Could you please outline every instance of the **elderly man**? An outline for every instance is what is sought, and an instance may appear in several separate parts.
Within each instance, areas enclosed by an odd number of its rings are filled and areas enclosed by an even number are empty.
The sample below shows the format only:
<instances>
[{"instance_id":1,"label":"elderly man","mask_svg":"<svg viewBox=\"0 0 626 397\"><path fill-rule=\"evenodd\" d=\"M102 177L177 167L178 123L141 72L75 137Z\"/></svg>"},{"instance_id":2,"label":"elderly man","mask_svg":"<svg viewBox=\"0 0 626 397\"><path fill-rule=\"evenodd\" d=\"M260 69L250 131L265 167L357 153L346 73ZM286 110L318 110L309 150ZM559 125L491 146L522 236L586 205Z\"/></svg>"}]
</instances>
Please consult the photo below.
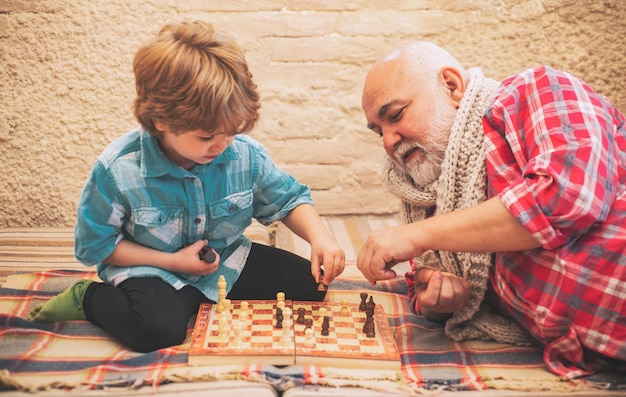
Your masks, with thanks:
<instances>
[{"instance_id":1,"label":"elderly man","mask_svg":"<svg viewBox=\"0 0 626 397\"><path fill-rule=\"evenodd\" d=\"M586 375L626 359L626 131L624 116L606 99L576 77L548 67L536 67L498 82L485 77L478 68L465 69L446 51L432 43L416 42L402 47L375 63L365 79L362 104L369 128L380 136L387 154L382 177L391 192L400 197L404 225L372 233L359 254L357 266L371 283L397 276L392 268L398 262L410 260L414 271L406 276L415 310L434 321L446 321L445 333L454 340L481 339L520 344L539 343L545 346L544 360L548 370L568 379Z\"/></svg>"}]
</instances>

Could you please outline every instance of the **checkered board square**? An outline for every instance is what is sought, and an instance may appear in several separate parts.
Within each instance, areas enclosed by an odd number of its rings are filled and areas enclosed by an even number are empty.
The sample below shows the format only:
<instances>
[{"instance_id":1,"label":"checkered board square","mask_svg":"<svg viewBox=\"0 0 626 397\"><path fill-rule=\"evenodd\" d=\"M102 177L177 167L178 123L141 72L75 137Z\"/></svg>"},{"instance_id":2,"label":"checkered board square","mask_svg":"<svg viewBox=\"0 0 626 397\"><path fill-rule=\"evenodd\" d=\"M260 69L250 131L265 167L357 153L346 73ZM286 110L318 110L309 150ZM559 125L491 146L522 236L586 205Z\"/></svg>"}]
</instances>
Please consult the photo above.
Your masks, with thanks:
<instances>
[{"instance_id":1,"label":"checkered board square","mask_svg":"<svg viewBox=\"0 0 626 397\"><path fill-rule=\"evenodd\" d=\"M189 365L241 364L292 365L321 365L337 367L400 370L401 366L400 356L390 327L382 306L376 305L374 312L374 321L375 337L367 337L363 331L366 316L365 312L359 310L359 305L354 303L285 301L285 306L292 310L291 321L283 320L282 329L276 326L276 301L254 301L247 301L248 308L245 312L241 309L243 301L233 301L227 314L218 313L216 305L205 304L201 305L195 324L189 355ZM305 324L298 322L298 308L304 308L304 318L312 320L312 337L305 336ZM321 335L322 322L325 315L329 317L328 336ZM225 325L219 330L220 317Z\"/></svg>"},{"instance_id":2,"label":"checkered board square","mask_svg":"<svg viewBox=\"0 0 626 397\"><path fill-rule=\"evenodd\" d=\"M201 304L196 318L188 360L190 365L262 364L282 365L293 365L295 361L293 342L288 344L283 343L283 330L275 327L276 302L266 301L247 301L248 307L244 316L241 306L242 302L233 300L231 309L227 312L226 325L220 332L220 319L223 314L217 311L217 305ZM236 330L234 326L238 320L241 325L239 337L235 336ZM291 301L285 301L286 305L291 305Z\"/></svg>"},{"instance_id":3,"label":"checkered board square","mask_svg":"<svg viewBox=\"0 0 626 397\"><path fill-rule=\"evenodd\" d=\"M363 329L366 319L366 312L359 310L359 304L344 304L336 302L305 302L293 301L296 354L296 364L301 365L310 365L338 367L379 369L400 370L401 365L399 352L396 345L394 336L382 306L376 304L373 317L375 337L368 337ZM314 340L311 346L306 344L305 325L297 322L297 308L305 308L305 318L313 319ZM325 315L329 317L329 332L327 336L321 335L322 322ZM322 313L321 308L327 310Z\"/></svg>"}]
</instances>

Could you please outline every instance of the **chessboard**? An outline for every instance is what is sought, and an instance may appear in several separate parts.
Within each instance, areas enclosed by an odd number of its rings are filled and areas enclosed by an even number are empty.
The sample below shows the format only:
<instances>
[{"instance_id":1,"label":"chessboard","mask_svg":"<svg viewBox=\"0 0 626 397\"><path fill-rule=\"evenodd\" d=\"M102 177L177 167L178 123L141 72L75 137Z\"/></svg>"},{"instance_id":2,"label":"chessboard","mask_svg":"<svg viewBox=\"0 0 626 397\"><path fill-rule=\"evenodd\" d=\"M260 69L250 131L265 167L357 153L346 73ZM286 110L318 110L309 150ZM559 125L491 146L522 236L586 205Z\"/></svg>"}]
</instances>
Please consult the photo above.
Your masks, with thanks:
<instances>
[{"instance_id":1,"label":"chessboard","mask_svg":"<svg viewBox=\"0 0 626 397\"><path fill-rule=\"evenodd\" d=\"M215 365L260 364L280 366L303 365L394 370L400 371L401 365L400 357L393 334L382 306L373 304L370 313L370 321L363 305L363 296L360 303L338 302L310 302L285 300L267 301L254 300L229 302L226 308L205 303L200 306L193 332L188 361L189 365ZM370 323L365 332L364 327L366 322Z\"/></svg>"}]
</instances>

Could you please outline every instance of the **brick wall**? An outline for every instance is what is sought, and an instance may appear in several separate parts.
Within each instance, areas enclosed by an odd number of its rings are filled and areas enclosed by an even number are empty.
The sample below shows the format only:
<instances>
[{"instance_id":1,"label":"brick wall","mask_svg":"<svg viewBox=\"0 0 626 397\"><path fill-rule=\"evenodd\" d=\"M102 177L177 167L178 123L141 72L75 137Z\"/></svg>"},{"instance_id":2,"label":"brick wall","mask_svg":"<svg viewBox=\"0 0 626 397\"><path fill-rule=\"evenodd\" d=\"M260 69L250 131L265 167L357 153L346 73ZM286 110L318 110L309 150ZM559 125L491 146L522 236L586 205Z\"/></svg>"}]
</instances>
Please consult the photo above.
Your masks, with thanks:
<instances>
[{"instance_id":1,"label":"brick wall","mask_svg":"<svg viewBox=\"0 0 626 397\"><path fill-rule=\"evenodd\" d=\"M131 63L136 48L167 22L197 18L210 21L237 37L245 51L262 96L261 120L252 135L266 145L277 164L311 186L318 210L324 214L383 214L396 212L398 203L381 184L379 170L383 151L378 137L368 131L359 105L363 79L371 63L389 50L414 39L429 39L449 49L466 67L478 66L496 80L541 62L566 69L588 80L593 86L626 110L626 91L622 71L626 28L623 23L626 13L621 0L445 0L319 0L315 1L99 0L88 1L50 0L0 0L0 226L70 226L74 223L77 197L95 158L108 142L136 125L130 109L134 93Z\"/></svg>"}]
</instances>

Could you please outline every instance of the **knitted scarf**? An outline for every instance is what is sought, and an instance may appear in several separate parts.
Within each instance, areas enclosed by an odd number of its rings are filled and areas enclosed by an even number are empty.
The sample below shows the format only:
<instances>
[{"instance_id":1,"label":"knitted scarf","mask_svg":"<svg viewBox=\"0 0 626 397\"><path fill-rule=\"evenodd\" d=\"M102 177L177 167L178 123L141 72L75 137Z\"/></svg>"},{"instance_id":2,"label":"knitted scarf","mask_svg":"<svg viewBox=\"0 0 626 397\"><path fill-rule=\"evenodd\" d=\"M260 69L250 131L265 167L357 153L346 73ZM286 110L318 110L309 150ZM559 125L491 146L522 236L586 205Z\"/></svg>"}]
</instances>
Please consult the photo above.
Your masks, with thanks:
<instances>
[{"instance_id":1,"label":"knitted scarf","mask_svg":"<svg viewBox=\"0 0 626 397\"><path fill-rule=\"evenodd\" d=\"M495 93L499 83L493 80L485 78L479 69L473 67L469 72L470 80L451 130L449 141L438 180L427 186L416 186L408 175L386 155L383 170L383 180L390 191L401 199L401 215L404 222L409 223L431 216L474 206L487 199L485 152L482 117ZM466 306L454 313L445 325L446 335L456 341L473 339L490 340L506 343L526 345L531 344L531 338L519 325L496 312L484 299L489 283L489 272L492 265L492 255L488 253L447 252L430 250L414 260L418 266L431 266L464 278L469 282L471 289L471 297Z\"/></svg>"}]
</instances>

